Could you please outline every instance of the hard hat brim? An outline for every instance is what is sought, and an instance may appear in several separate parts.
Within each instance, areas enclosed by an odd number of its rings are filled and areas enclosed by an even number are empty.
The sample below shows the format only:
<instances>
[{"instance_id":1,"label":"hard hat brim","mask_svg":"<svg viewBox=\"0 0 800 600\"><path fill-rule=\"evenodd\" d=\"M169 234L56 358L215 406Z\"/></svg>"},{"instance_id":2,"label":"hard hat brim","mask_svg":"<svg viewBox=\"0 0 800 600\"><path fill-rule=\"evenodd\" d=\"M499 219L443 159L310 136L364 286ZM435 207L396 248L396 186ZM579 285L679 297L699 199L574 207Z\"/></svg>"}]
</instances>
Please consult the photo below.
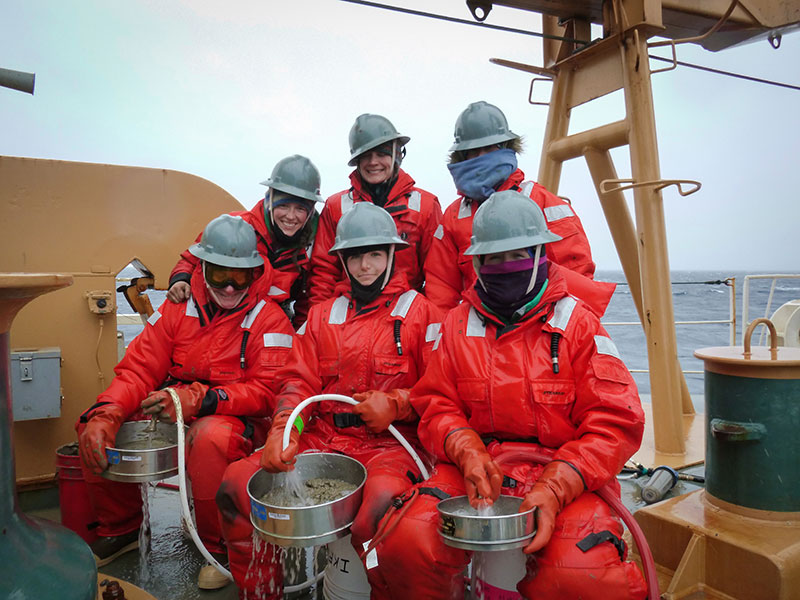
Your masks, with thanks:
<instances>
[{"instance_id":1,"label":"hard hat brim","mask_svg":"<svg viewBox=\"0 0 800 600\"><path fill-rule=\"evenodd\" d=\"M259 183L275 190L281 191L300 198L314 202L324 203L324 199L321 195L310 193L309 191L287 184L279 182L273 182L271 178Z\"/></svg>"},{"instance_id":2,"label":"hard hat brim","mask_svg":"<svg viewBox=\"0 0 800 600\"><path fill-rule=\"evenodd\" d=\"M209 252L202 248L199 243L189 247L189 252L201 260L225 267L236 268L254 268L264 265L264 259L259 255L248 257L231 257Z\"/></svg>"},{"instance_id":3,"label":"hard hat brim","mask_svg":"<svg viewBox=\"0 0 800 600\"><path fill-rule=\"evenodd\" d=\"M358 148L352 153L347 166L356 166L359 158L362 154L387 142L397 140L402 148L404 146L410 141L410 137L399 135L388 135L377 138Z\"/></svg>"},{"instance_id":4,"label":"hard hat brim","mask_svg":"<svg viewBox=\"0 0 800 600\"><path fill-rule=\"evenodd\" d=\"M483 255L528 248L542 244L560 241L562 236L546 231L541 234L536 236L521 236L500 240L494 240L482 242L473 242L464 253L466 255Z\"/></svg>"},{"instance_id":5,"label":"hard hat brim","mask_svg":"<svg viewBox=\"0 0 800 600\"><path fill-rule=\"evenodd\" d=\"M519 138L519 136L511 131L506 133L493 135L461 142L455 142L449 149L450 152L459 151L464 151L493 145Z\"/></svg>"},{"instance_id":6,"label":"hard hat brim","mask_svg":"<svg viewBox=\"0 0 800 600\"><path fill-rule=\"evenodd\" d=\"M374 246L394 244L396 246L409 246L408 242L397 236L388 239L385 237L375 237L368 236L364 237L338 242L331 247L328 254L333 255L339 251L350 249Z\"/></svg>"}]
</instances>

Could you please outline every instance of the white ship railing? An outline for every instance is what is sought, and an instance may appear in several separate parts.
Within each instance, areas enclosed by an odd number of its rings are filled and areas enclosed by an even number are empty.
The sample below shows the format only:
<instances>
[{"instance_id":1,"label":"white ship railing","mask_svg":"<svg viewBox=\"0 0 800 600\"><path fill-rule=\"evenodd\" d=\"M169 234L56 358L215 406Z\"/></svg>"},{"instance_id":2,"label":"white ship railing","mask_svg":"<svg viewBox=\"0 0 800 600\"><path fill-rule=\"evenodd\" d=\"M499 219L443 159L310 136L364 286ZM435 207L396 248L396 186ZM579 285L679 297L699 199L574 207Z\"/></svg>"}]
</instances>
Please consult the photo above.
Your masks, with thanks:
<instances>
[{"instance_id":1,"label":"white ship railing","mask_svg":"<svg viewBox=\"0 0 800 600\"><path fill-rule=\"evenodd\" d=\"M771 279L770 291L763 315L764 318L770 318L775 289L779 280L794 279L800 280L800 274L761 274L757 275L748 275L744 277L742 319L743 325L742 332L742 344L744 344L743 338L744 332L753 320L749 319L750 301L750 285L751 281L756 280ZM762 327L761 336L757 345L763 345L766 329Z\"/></svg>"}]
</instances>

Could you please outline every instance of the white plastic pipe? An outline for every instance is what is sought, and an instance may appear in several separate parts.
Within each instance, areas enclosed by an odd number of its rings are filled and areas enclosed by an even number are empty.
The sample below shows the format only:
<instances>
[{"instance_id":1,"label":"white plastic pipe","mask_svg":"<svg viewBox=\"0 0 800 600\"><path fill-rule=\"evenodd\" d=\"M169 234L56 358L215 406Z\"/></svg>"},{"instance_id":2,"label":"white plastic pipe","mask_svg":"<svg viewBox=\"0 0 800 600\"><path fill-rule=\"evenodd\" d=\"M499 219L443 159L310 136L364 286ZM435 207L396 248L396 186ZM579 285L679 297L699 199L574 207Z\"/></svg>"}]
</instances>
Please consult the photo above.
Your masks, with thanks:
<instances>
[{"instance_id":1,"label":"white plastic pipe","mask_svg":"<svg viewBox=\"0 0 800 600\"><path fill-rule=\"evenodd\" d=\"M189 508L185 477L185 457L184 426L180 401L176 392L171 388L166 388L172 399L175 406L176 420L178 431L178 466L179 488L182 511L182 520L189 532L197 548L206 560L228 579L233 581L232 574L214 558L212 554L206 549L195 528ZM291 586L283 586L284 594L294 593L306 589L319 582L324 575L324 570L302 583Z\"/></svg>"},{"instance_id":2,"label":"white plastic pipe","mask_svg":"<svg viewBox=\"0 0 800 600\"><path fill-rule=\"evenodd\" d=\"M338 394L320 394L308 398L300 403L292 412L284 430L282 448L285 450L288 446L291 434L291 429L296 419L302 410L311 403L326 401L337 401L353 405L360 404L351 397ZM417 465L424 479L428 479L430 475L420 458L413 448L393 425L389 425L388 430L409 454Z\"/></svg>"}]
</instances>

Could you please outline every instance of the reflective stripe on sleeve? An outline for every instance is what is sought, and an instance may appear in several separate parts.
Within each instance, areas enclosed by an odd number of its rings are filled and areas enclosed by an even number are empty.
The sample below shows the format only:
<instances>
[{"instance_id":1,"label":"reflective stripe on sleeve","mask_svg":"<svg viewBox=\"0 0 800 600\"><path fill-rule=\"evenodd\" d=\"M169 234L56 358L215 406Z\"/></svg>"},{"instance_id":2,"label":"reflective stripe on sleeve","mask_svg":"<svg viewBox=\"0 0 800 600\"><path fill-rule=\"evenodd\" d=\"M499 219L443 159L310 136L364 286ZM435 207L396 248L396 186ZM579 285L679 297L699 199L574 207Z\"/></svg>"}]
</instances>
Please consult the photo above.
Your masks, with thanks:
<instances>
[{"instance_id":1,"label":"reflective stripe on sleeve","mask_svg":"<svg viewBox=\"0 0 800 600\"><path fill-rule=\"evenodd\" d=\"M471 307L469 313L467 325L466 334L469 337L485 337L486 331L485 325L473 307Z\"/></svg>"},{"instance_id":2,"label":"reflective stripe on sleeve","mask_svg":"<svg viewBox=\"0 0 800 600\"><path fill-rule=\"evenodd\" d=\"M552 317L549 319L548 324L553 327L565 331L577 302L572 296L566 296L557 301Z\"/></svg>"},{"instance_id":3,"label":"reflective stripe on sleeve","mask_svg":"<svg viewBox=\"0 0 800 600\"><path fill-rule=\"evenodd\" d=\"M354 202L352 194L348 192L341 195L341 211L343 215L349 210L353 207Z\"/></svg>"},{"instance_id":4,"label":"reflective stripe on sleeve","mask_svg":"<svg viewBox=\"0 0 800 600\"><path fill-rule=\"evenodd\" d=\"M471 217L472 213L471 209L471 205L466 198L462 198L459 208L458 214L457 216L459 219Z\"/></svg>"},{"instance_id":5,"label":"reflective stripe on sleeve","mask_svg":"<svg viewBox=\"0 0 800 600\"><path fill-rule=\"evenodd\" d=\"M534 182L532 181L525 181L521 186L520 191L525 195L529 197L533 190L534 186Z\"/></svg>"},{"instance_id":6,"label":"reflective stripe on sleeve","mask_svg":"<svg viewBox=\"0 0 800 600\"><path fill-rule=\"evenodd\" d=\"M598 355L599 354L604 354L612 356L620 360L622 360L617 348L613 341L608 337L599 335L595 335L594 338Z\"/></svg>"},{"instance_id":7,"label":"reflective stripe on sleeve","mask_svg":"<svg viewBox=\"0 0 800 600\"><path fill-rule=\"evenodd\" d=\"M280 333L265 333L263 336L264 347L277 347L292 348L292 335Z\"/></svg>"},{"instance_id":8,"label":"reflective stripe on sleeve","mask_svg":"<svg viewBox=\"0 0 800 600\"><path fill-rule=\"evenodd\" d=\"M439 335L441 323L432 323L427 326L425 334L425 342L431 342L436 340Z\"/></svg>"},{"instance_id":9,"label":"reflective stripe on sleeve","mask_svg":"<svg viewBox=\"0 0 800 600\"><path fill-rule=\"evenodd\" d=\"M419 191L415 190L411 192L408 198L408 208L417 212L420 212L421 208L421 195Z\"/></svg>"},{"instance_id":10,"label":"reflective stripe on sleeve","mask_svg":"<svg viewBox=\"0 0 800 600\"><path fill-rule=\"evenodd\" d=\"M197 308L197 306L193 298L190 298L187 303L185 314L186 316L199 318L199 314Z\"/></svg>"},{"instance_id":11,"label":"reflective stripe on sleeve","mask_svg":"<svg viewBox=\"0 0 800 600\"><path fill-rule=\"evenodd\" d=\"M260 300L253 309L248 312L241 324L241 328L245 329L249 329L259 314L266 304L265 300Z\"/></svg>"},{"instance_id":12,"label":"reflective stripe on sleeve","mask_svg":"<svg viewBox=\"0 0 800 600\"><path fill-rule=\"evenodd\" d=\"M575 214L574 213L569 205L565 204L562 205L552 206L544 208L544 212L548 222L552 222L571 217Z\"/></svg>"},{"instance_id":13,"label":"reflective stripe on sleeve","mask_svg":"<svg viewBox=\"0 0 800 600\"><path fill-rule=\"evenodd\" d=\"M306 331L307 324L307 320L306 322L304 322L302 326L297 330L296 335L304 335Z\"/></svg>"},{"instance_id":14,"label":"reflective stripe on sleeve","mask_svg":"<svg viewBox=\"0 0 800 600\"><path fill-rule=\"evenodd\" d=\"M155 310L150 316L147 320L147 323L151 325L152 326L154 326L158 320L162 317L162 315L159 311Z\"/></svg>"},{"instance_id":15,"label":"reflective stripe on sleeve","mask_svg":"<svg viewBox=\"0 0 800 600\"><path fill-rule=\"evenodd\" d=\"M433 235L436 238L441 240L443 237L444 232L443 225L439 224L436 229Z\"/></svg>"},{"instance_id":16,"label":"reflective stripe on sleeve","mask_svg":"<svg viewBox=\"0 0 800 600\"><path fill-rule=\"evenodd\" d=\"M347 314L347 310L349 302L345 296L341 296L335 300L331 308L328 324L341 324L345 322Z\"/></svg>"},{"instance_id":17,"label":"reflective stripe on sleeve","mask_svg":"<svg viewBox=\"0 0 800 600\"><path fill-rule=\"evenodd\" d=\"M391 317L396 317L405 318L417 294L416 290L408 290L401 295L398 300L391 313Z\"/></svg>"},{"instance_id":18,"label":"reflective stripe on sleeve","mask_svg":"<svg viewBox=\"0 0 800 600\"><path fill-rule=\"evenodd\" d=\"M268 291L268 295L273 296L280 296L288 293L283 290L275 286L271 286Z\"/></svg>"}]
</instances>

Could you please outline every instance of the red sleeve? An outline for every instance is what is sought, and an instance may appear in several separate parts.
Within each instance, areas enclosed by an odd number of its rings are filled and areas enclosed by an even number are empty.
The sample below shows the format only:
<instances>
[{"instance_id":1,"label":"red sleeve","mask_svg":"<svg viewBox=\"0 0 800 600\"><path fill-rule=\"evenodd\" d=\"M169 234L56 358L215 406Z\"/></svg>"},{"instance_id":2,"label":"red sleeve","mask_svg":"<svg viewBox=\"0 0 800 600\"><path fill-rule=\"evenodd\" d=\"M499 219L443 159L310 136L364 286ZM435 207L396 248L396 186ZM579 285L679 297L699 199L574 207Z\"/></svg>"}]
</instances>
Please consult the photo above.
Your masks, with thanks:
<instances>
[{"instance_id":1,"label":"red sleeve","mask_svg":"<svg viewBox=\"0 0 800 600\"><path fill-rule=\"evenodd\" d=\"M456 373L449 348L456 341L457 329L451 333L450 325L453 320L451 311L445 319L433 348L425 374L412 389L410 400L415 410L421 416L418 428L419 439L426 449L439 459L450 462L444 450L444 443L448 433L453 430L470 427L466 414L466 407L459 401L456 383Z\"/></svg>"},{"instance_id":2,"label":"red sleeve","mask_svg":"<svg viewBox=\"0 0 800 600\"><path fill-rule=\"evenodd\" d=\"M263 417L273 414L275 407L276 374L279 368L285 364L293 344L294 331L284 311L273 300L266 300L267 304L261 311L251 328L246 349L246 368L243 379L235 383L214 388L216 391L224 393L225 400L220 398L215 413L220 415L253 416Z\"/></svg>"},{"instance_id":3,"label":"red sleeve","mask_svg":"<svg viewBox=\"0 0 800 600\"><path fill-rule=\"evenodd\" d=\"M131 341L122 359L114 369L115 376L108 388L98 396L98 402L112 402L124 407L129 416L137 412L144 398L164 382L172 365L172 355L176 325L175 318L185 311L185 302L176 304L166 301L149 319L142 332Z\"/></svg>"},{"instance_id":4,"label":"red sleeve","mask_svg":"<svg viewBox=\"0 0 800 600\"><path fill-rule=\"evenodd\" d=\"M553 458L569 462L581 472L588 490L595 490L614 478L626 462L640 446L644 427L644 417L638 392L632 377L620 358L612 341L597 319L586 311L586 317L576 324L578 333L563 340L575 375L576 398L571 417L577 428L574 439L565 443L556 452Z\"/></svg>"},{"instance_id":5,"label":"red sleeve","mask_svg":"<svg viewBox=\"0 0 800 600\"><path fill-rule=\"evenodd\" d=\"M341 267L338 257L328 254L329 249L333 246L338 219L336 215L339 211L334 209L333 202L338 196L332 196L327 201L321 213L311 258L308 286L309 302L311 306L318 304L329 298L333 297L336 284L343 276Z\"/></svg>"},{"instance_id":6,"label":"red sleeve","mask_svg":"<svg viewBox=\"0 0 800 600\"><path fill-rule=\"evenodd\" d=\"M461 301L462 285L462 277L459 267L459 252L448 226L449 221L446 214L439 225L435 228L430 238L431 243L425 263L425 294L428 299L441 309L446 311L457 305Z\"/></svg>"},{"instance_id":7,"label":"red sleeve","mask_svg":"<svg viewBox=\"0 0 800 600\"><path fill-rule=\"evenodd\" d=\"M535 184L530 196L543 210L546 218L549 230L563 238L559 241L547 244L547 253L549 258L560 265L592 279L595 271L595 265L593 261L589 242L579 217L575 212L570 203L553 194L540 185Z\"/></svg>"},{"instance_id":8,"label":"red sleeve","mask_svg":"<svg viewBox=\"0 0 800 600\"><path fill-rule=\"evenodd\" d=\"M181 253L179 261L177 262L170 275L168 287L171 287L175 282L180 281L190 282L191 275L195 267L199 262L199 259L192 254L187 249ZM202 231L196 238L195 243L199 243L202 236Z\"/></svg>"},{"instance_id":9,"label":"red sleeve","mask_svg":"<svg viewBox=\"0 0 800 600\"><path fill-rule=\"evenodd\" d=\"M424 270L426 260L434 240L434 234L442 221L442 211L437 197L430 194L430 202L425 204L430 205L430 210L424 215L421 234L419 253L420 268Z\"/></svg>"}]
</instances>

